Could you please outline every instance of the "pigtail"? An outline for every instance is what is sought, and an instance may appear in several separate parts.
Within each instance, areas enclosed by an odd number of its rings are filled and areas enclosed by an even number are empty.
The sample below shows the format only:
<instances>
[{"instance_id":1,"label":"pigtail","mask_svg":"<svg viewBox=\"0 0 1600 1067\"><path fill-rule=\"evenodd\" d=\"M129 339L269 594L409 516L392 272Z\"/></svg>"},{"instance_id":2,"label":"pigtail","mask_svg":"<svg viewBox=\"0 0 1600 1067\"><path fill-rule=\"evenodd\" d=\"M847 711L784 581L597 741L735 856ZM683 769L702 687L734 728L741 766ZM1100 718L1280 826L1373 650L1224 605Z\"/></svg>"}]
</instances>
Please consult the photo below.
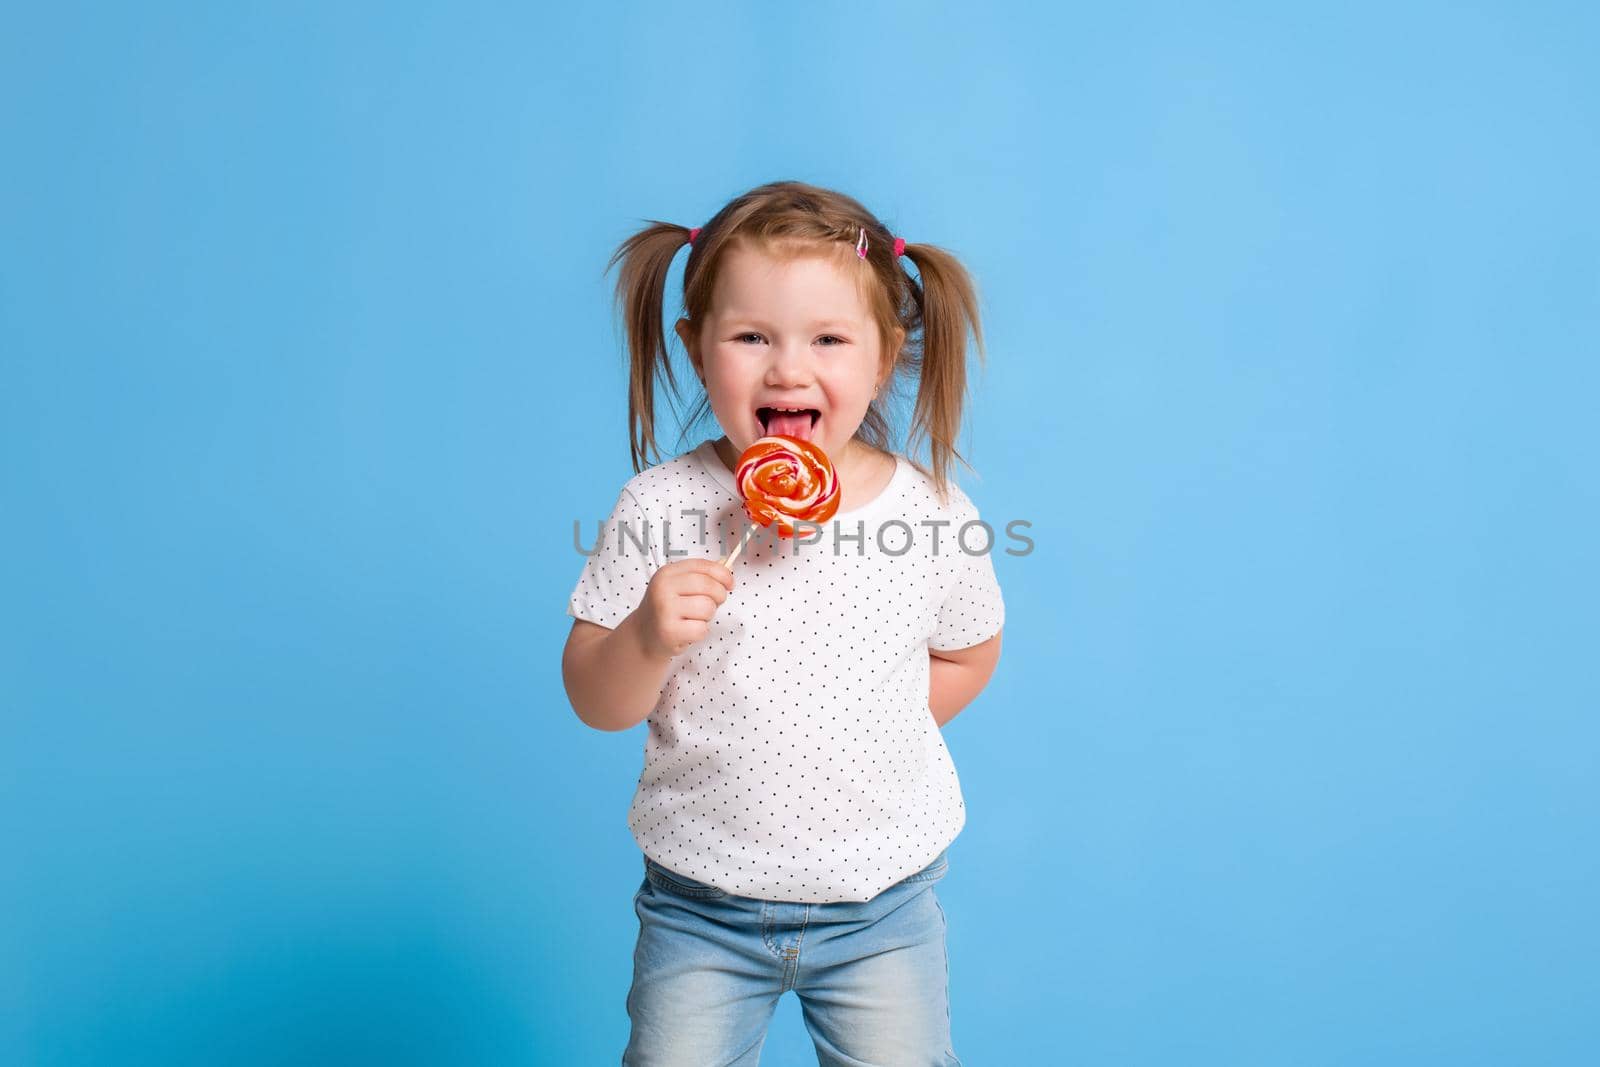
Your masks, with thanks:
<instances>
[{"instance_id":1,"label":"pigtail","mask_svg":"<svg viewBox=\"0 0 1600 1067\"><path fill-rule=\"evenodd\" d=\"M953 254L934 245L906 243L903 256L916 265L921 282L910 286L921 336L920 357L912 361L918 368L918 384L908 436L908 449L920 436L928 441L931 466L929 473L942 500L946 498L952 457L972 471L972 466L956 448L967 394L966 356L968 331L976 341L980 364L986 360L981 329L977 288L970 274Z\"/></svg>"},{"instance_id":2,"label":"pigtail","mask_svg":"<svg viewBox=\"0 0 1600 1067\"><path fill-rule=\"evenodd\" d=\"M605 270L621 263L614 295L626 334L629 353L629 405L628 418L631 462L636 473L660 459L655 437L655 384L658 365L674 397L678 391L669 358L663 322L664 295L670 266L678 250L689 242L690 231L681 225L651 220L649 226L624 240L610 259ZM657 460L649 460L650 452L657 452Z\"/></svg>"}]
</instances>

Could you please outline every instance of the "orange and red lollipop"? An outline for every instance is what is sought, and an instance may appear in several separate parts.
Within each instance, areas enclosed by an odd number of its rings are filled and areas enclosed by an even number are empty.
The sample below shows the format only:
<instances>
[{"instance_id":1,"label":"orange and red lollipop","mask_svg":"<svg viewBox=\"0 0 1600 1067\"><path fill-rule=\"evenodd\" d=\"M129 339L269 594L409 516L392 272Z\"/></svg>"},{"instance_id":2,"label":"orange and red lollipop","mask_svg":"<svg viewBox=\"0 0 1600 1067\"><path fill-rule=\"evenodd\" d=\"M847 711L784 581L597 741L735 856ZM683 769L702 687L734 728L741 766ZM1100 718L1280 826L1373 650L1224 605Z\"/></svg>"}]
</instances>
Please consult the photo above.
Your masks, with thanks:
<instances>
[{"instance_id":1,"label":"orange and red lollipop","mask_svg":"<svg viewBox=\"0 0 1600 1067\"><path fill-rule=\"evenodd\" d=\"M757 440L742 453L735 474L736 485L743 499L745 511L753 523L765 527L775 524L778 536L793 538L797 532L797 523L825 523L837 512L840 500L839 480L832 464L821 448L814 442L786 435L768 435ZM739 543L722 562L725 567L739 554L751 533L757 528L753 525L746 530Z\"/></svg>"}]
</instances>

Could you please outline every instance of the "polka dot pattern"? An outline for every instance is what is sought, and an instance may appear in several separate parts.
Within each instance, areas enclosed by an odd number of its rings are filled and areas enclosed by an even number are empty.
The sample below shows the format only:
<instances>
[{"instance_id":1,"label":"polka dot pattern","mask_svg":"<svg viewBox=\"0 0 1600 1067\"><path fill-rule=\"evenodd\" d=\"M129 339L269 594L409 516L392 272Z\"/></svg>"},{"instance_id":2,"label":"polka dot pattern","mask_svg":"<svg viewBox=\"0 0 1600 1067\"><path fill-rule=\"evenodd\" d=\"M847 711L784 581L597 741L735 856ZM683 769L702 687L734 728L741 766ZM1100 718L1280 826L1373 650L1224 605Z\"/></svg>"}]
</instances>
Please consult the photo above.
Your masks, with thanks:
<instances>
[{"instance_id":1,"label":"polka dot pattern","mask_svg":"<svg viewBox=\"0 0 1600 1067\"><path fill-rule=\"evenodd\" d=\"M708 637L676 658L647 724L643 767L627 819L639 848L664 867L741 896L792 902L864 901L925 866L955 839L966 819L956 770L928 706L929 651L970 647L992 637L1004 624L1004 605L991 558L996 548L967 495L954 485L942 506L930 480L899 456L896 473L873 500L841 511L805 545L764 534L753 538L734 563L735 589L713 618ZM708 440L698 448L633 476L621 492L569 600L568 614L612 628L637 607L656 568L690 556L720 559L746 527L733 479Z\"/></svg>"}]
</instances>

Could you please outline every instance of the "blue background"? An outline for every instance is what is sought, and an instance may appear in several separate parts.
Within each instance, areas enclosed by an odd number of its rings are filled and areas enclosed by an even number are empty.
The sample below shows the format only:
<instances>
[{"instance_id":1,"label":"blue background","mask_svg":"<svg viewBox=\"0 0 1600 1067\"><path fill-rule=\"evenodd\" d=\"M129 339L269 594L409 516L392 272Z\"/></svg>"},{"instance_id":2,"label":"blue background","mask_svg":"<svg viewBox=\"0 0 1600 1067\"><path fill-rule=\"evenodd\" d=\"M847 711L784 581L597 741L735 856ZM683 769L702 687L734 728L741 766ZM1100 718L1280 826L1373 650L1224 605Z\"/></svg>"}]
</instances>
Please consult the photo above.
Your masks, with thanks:
<instances>
[{"instance_id":1,"label":"blue background","mask_svg":"<svg viewBox=\"0 0 1600 1067\"><path fill-rule=\"evenodd\" d=\"M587 9L454 5L8 5L0 40L0 832L0 1061L9 1064L607 1064L621 1055L641 861L624 824L645 733L601 734L577 722L560 683L575 518L592 530L628 475L624 375L604 261L646 217L695 225L753 184L792 177L849 191L903 235L955 249L980 279L990 360L975 380L963 484L987 517L1033 522L1034 554L995 560L1010 613L998 676L946 731L970 809L945 882L955 1047L969 1065L1592 1064L1597 1046L1597 442L1600 336L1600 100L1594 8L1581 4L1130 5L1043 14L1035 5L602 5ZM790 995L768 1035L764 1065L815 1062Z\"/></svg>"}]
</instances>

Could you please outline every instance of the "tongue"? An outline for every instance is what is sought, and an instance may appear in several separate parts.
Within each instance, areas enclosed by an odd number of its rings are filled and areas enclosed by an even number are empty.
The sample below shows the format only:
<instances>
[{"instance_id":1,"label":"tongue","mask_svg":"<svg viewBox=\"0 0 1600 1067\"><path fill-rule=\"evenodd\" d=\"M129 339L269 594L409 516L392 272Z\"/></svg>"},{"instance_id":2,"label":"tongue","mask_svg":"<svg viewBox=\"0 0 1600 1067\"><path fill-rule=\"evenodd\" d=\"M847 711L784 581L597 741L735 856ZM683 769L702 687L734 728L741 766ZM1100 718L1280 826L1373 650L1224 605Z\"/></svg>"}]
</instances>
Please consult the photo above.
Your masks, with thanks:
<instances>
[{"instance_id":1,"label":"tongue","mask_svg":"<svg viewBox=\"0 0 1600 1067\"><path fill-rule=\"evenodd\" d=\"M789 414L781 413L773 413L769 419L766 430L769 435L789 435L807 441L811 440L812 424L812 416L808 413Z\"/></svg>"}]
</instances>

